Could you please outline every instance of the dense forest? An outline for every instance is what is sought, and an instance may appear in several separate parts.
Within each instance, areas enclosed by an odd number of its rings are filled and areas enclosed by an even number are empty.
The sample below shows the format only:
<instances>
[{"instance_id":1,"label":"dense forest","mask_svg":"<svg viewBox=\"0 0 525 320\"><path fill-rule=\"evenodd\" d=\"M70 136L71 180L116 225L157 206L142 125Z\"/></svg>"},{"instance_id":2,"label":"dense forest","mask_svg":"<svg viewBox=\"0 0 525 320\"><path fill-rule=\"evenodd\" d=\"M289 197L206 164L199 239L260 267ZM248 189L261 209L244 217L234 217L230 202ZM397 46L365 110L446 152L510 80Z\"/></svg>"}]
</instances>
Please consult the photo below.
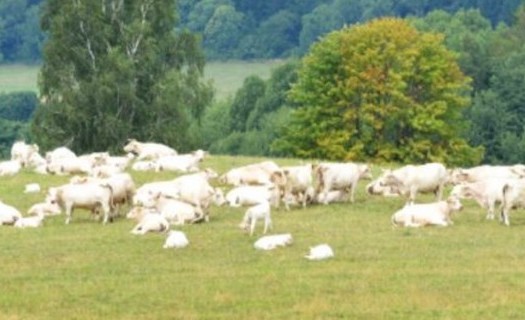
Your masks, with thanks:
<instances>
[{"instance_id":1,"label":"dense forest","mask_svg":"<svg viewBox=\"0 0 525 320\"><path fill-rule=\"evenodd\" d=\"M486 0L423 0L419 1L333 0L252 1L242 0L179 0L173 10L172 28L179 36L192 33L201 44L203 53L207 60L287 58L287 63L274 70L270 79L264 80L256 76L249 77L234 96L224 101L211 100L207 88L202 99L197 99L199 114L186 116L183 110L175 113L183 118L184 141L173 141L177 148L184 150L201 147L217 153L276 156L316 156L299 152L290 146L291 137L288 132L289 141L282 141L297 112L306 102L290 93L292 88L299 86L308 72L307 61L316 55L314 47L325 46L338 30L367 23L379 17L398 17L423 34L438 34L434 42L445 46L452 54L468 84L461 86L461 114L446 112L447 123L462 123L453 133L466 141L473 148L466 158L450 161L459 164L471 164L480 160L487 163L501 163L522 162L525 156L525 94L522 89L525 85L525 11L522 6L523 0L492 1ZM45 45L49 40L50 25L42 27L41 13L48 0L11 0L0 3L0 63L42 63ZM0 139L3 155L8 144L14 137L31 139L31 133L27 126L27 116L12 119L0 114L0 127L7 128ZM36 110L36 96L24 92L20 97L0 96L0 109L23 105L23 112ZM377 151L363 149L350 154L341 154L339 158L350 158L358 153L360 158L377 157ZM376 160L414 161L399 155L382 155ZM443 149L459 153L466 150L461 142ZM83 97L87 105L94 105L89 99L105 99L110 97ZM351 139L342 146L348 150L357 142ZM420 160L432 160L433 155L423 154ZM411 97L414 92L391 91ZM93 83L103 75L94 75L88 79ZM144 132L143 137L156 137L156 134ZM123 1L101 1L112 5ZM93 149L93 145L86 143L83 149ZM427 79L434 79L435 73L430 72ZM187 101L173 93L173 98ZM367 136L366 125L361 135ZM318 142L309 147L319 148ZM396 135L385 138L393 140ZM449 57L447 53L438 57Z\"/></svg>"},{"instance_id":2,"label":"dense forest","mask_svg":"<svg viewBox=\"0 0 525 320\"><path fill-rule=\"evenodd\" d=\"M287 1L275 0L177 0L178 23L174 27L181 29L187 29L200 35L205 53L208 59L256 59L279 58L303 55L314 41L329 31L336 30L345 25L364 22L374 18L385 16L405 17L410 16L422 17L434 10L442 10L451 14L462 9L478 9L494 28L500 23L512 23L513 13L524 0L507 0L503 1L483 0L352 0L291 0ZM41 7L46 0L11 0L0 2L0 62L39 62L42 58L42 49L46 34L41 31L39 19Z\"/></svg>"}]
</instances>

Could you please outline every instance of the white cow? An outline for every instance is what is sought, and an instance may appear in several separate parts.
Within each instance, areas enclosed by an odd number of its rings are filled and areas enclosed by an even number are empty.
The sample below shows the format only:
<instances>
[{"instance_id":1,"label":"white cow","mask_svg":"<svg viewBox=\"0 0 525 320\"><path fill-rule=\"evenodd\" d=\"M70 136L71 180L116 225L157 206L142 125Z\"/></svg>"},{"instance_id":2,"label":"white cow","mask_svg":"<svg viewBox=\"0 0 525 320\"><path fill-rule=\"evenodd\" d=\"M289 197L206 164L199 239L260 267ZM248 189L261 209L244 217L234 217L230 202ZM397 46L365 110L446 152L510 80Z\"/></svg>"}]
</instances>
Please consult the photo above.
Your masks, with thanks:
<instances>
[{"instance_id":1,"label":"white cow","mask_svg":"<svg viewBox=\"0 0 525 320\"><path fill-rule=\"evenodd\" d=\"M452 188L451 195L455 195L463 199L473 199L483 208L487 210L486 220L487 219L493 220L495 216L495 206L499 203L503 203L503 189L506 184L513 181L515 179L508 179L493 178L489 179L480 180L476 182L460 184L456 185Z\"/></svg>"},{"instance_id":2,"label":"white cow","mask_svg":"<svg viewBox=\"0 0 525 320\"><path fill-rule=\"evenodd\" d=\"M100 207L104 215L103 222L105 224L109 221L112 210L113 194L111 186L105 184L91 183L76 184L68 184L54 188L50 188L47 196L46 201L52 204L57 203L66 214L66 224L70 223L74 209L79 208L88 209L95 213Z\"/></svg>"},{"instance_id":3,"label":"white cow","mask_svg":"<svg viewBox=\"0 0 525 320\"><path fill-rule=\"evenodd\" d=\"M350 193L346 190L333 190L326 193L320 193L315 196L314 201L316 203L330 203L343 202L347 201L349 194Z\"/></svg>"},{"instance_id":4,"label":"white cow","mask_svg":"<svg viewBox=\"0 0 525 320\"><path fill-rule=\"evenodd\" d=\"M4 161L0 162L0 176L13 176L17 174L21 169L22 165L21 164L18 160L6 160L8 161Z\"/></svg>"},{"instance_id":5,"label":"white cow","mask_svg":"<svg viewBox=\"0 0 525 320\"><path fill-rule=\"evenodd\" d=\"M266 234L267 230L272 227L272 224L270 214L270 205L268 201L260 203L247 209L247 210L242 221L239 225L241 229L246 230L250 229L250 236L252 236L254 232L257 219L258 220L264 220L264 227L263 234Z\"/></svg>"},{"instance_id":6,"label":"white cow","mask_svg":"<svg viewBox=\"0 0 525 320\"><path fill-rule=\"evenodd\" d=\"M0 225L11 225L15 224L16 221L22 218L22 216L20 212L14 207L10 205L6 204L1 201L0 202Z\"/></svg>"},{"instance_id":7,"label":"white cow","mask_svg":"<svg viewBox=\"0 0 525 320\"><path fill-rule=\"evenodd\" d=\"M43 225L44 215L43 213L40 213L34 216L24 217L23 217L19 219L15 222L14 227L21 228L35 228L40 227Z\"/></svg>"},{"instance_id":8,"label":"white cow","mask_svg":"<svg viewBox=\"0 0 525 320\"><path fill-rule=\"evenodd\" d=\"M11 160L17 161L24 167L28 166L30 160L33 154L38 154L39 150L38 145L34 144L27 144L23 141L17 141L12 145L11 152Z\"/></svg>"},{"instance_id":9,"label":"white cow","mask_svg":"<svg viewBox=\"0 0 525 320\"><path fill-rule=\"evenodd\" d=\"M41 215L48 216L59 215L61 212L61 210L57 203L41 202L43 203L38 203L31 206L27 213L30 215Z\"/></svg>"},{"instance_id":10,"label":"white cow","mask_svg":"<svg viewBox=\"0 0 525 320\"><path fill-rule=\"evenodd\" d=\"M165 170L166 171L184 172L186 173L199 171L199 164L204 158L208 153L200 149L189 154L163 156L156 160L156 170L161 171Z\"/></svg>"},{"instance_id":11,"label":"white cow","mask_svg":"<svg viewBox=\"0 0 525 320\"><path fill-rule=\"evenodd\" d=\"M394 226L419 227L431 225L444 226L452 225L453 223L451 219L451 213L462 209L461 202L457 196L450 196L445 200L431 203L419 204L408 204L393 214L391 220Z\"/></svg>"},{"instance_id":12,"label":"white cow","mask_svg":"<svg viewBox=\"0 0 525 320\"><path fill-rule=\"evenodd\" d=\"M279 199L279 191L276 187L272 186L241 186L231 189L226 195L226 202L229 206L233 207L250 206L266 202L272 203L272 205L277 206Z\"/></svg>"},{"instance_id":13,"label":"white cow","mask_svg":"<svg viewBox=\"0 0 525 320\"><path fill-rule=\"evenodd\" d=\"M169 222L159 213L155 212L156 213L148 213L143 216L138 223L131 231L132 234L143 235L149 232L165 232L169 230L170 226Z\"/></svg>"},{"instance_id":14,"label":"white cow","mask_svg":"<svg viewBox=\"0 0 525 320\"><path fill-rule=\"evenodd\" d=\"M144 207L151 208L163 215L172 225L182 225L186 223L195 223L205 218L201 208L179 200L164 196L160 193L159 193L143 204Z\"/></svg>"},{"instance_id":15,"label":"white cow","mask_svg":"<svg viewBox=\"0 0 525 320\"><path fill-rule=\"evenodd\" d=\"M254 248L260 250L272 250L278 247L282 247L290 245L293 243L293 239L290 233L286 234L269 235L259 238L254 244Z\"/></svg>"},{"instance_id":16,"label":"white cow","mask_svg":"<svg viewBox=\"0 0 525 320\"><path fill-rule=\"evenodd\" d=\"M441 200L443 190L448 178L447 177L447 171L444 165L440 163L427 163L429 164L417 165L409 165L393 170L384 170L383 174L370 185L369 188L375 188L376 183L381 187L389 186L394 188L400 194L406 196L408 203L413 203L418 192L424 193L433 192L436 196L437 200Z\"/></svg>"},{"instance_id":17,"label":"white cow","mask_svg":"<svg viewBox=\"0 0 525 320\"><path fill-rule=\"evenodd\" d=\"M525 207L525 180L519 179L514 179L506 183L503 188L503 199L502 206L501 217L505 225L510 226L509 212L513 209Z\"/></svg>"},{"instance_id":18,"label":"white cow","mask_svg":"<svg viewBox=\"0 0 525 320\"><path fill-rule=\"evenodd\" d=\"M314 247L311 247L310 250L309 254L304 257L308 259L311 260L323 260L328 259L334 257L334 253L332 248L327 244L321 244Z\"/></svg>"},{"instance_id":19,"label":"white cow","mask_svg":"<svg viewBox=\"0 0 525 320\"><path fill-rule=\"evenodd\" d=\"M154 161L148 160L145 160L141 161L136 161L131 165L132 170L137 171L158 171L157 167L157 163Z\"/></svg>"},{"instance_id":20,"label":"white cow","mask_svg":"<svg viewBox=\"0 0 525 320\"><path fill-rule=\"evenodd\" d=\"M140 142L134 139L129 139L127 144L123 148L125 152L134 154L137 156L137 160L146 160L144 159L154 160L159 158L163 156L177 155L177 151L170 147L160 143L148 142Z\"/></svg>"},{"instance_id":21,"label":"white cow","mask_svg":"<svg viewBox=\"0 0 525 320\"><path fill-rule=\"evenodd\" d=\"M317 193L323 193L323 204L328 204L327 200L328 198L327 193L333 190L348 190L350 195L350 201L354 203L354 196L358 181L363 178L367 179L371 179L370 166L366 164L350 163L321 163L315 166L314 170L317 181Z\"/></svg>"},{"instance_id":22,"label":"white cow","mask_svg":"<svg viewBox=\"0 0 525 320\"><path fill-rule=\"evenodd\" d=\"M313 180L312 167L311 163L306 165L294 166L287 166L280 169L282 170L275 171L272 175L272 181L276 183L280 190L283 200L288 199L293 195L300 201L303 208L306 207L307 202L313 200L313 194L316 192L313 188ZM284 201L285 207L289 211L289 201Z\"/></svg>"},{"instance_id":23,"label":"white cow","mask_svg":"<svg viewBox=\"0 0 525 320\"><path fill-rule=\"evenodd\" d=\"M189 241L183 231L170 230L163 246L163 248L167 249L172 248L181 248L186 247L189 243Z\"/></svg>"},{"instance_id":24,"label":"white cow","mask_svg":"<svg viewBox=\"0 0 525 320\"><path fill-rule=\"evenodd\" d=\"M513 179L525 177L525 172L522 165L504 166L483 165L470 168L457 168L449 171L449 182L455 185L461 183L471 182L475 182L490 179Z\"/></svg>"},{"instance_id":25,"label":"white cow","mask_svg":"<svg viewBox=\"0 0 525 320\"><path fill-rule=\"evenodd\" d=\"M279 166L275 162L271 161L264 161L262 162L248 165L231 169L219 178L219 182L223 184L227 184L235 186L248 185L272 185L271 176L274 172L279 170Z\"/></svg>"}]
</instances>

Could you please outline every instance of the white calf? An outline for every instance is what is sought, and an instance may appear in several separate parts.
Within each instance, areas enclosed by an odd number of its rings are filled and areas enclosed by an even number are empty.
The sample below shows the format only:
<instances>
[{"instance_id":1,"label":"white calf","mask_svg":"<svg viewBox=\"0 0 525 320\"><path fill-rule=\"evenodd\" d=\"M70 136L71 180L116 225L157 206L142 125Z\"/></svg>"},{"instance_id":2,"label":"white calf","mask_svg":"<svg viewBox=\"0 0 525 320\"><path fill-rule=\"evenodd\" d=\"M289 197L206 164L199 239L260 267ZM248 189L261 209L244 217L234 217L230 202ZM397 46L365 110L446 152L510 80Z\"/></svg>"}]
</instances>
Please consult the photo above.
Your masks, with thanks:
<instances>
[{"instance_id":1,"label":"white calf","mask_svg":"<svg viewBox=\"0 0 525 320\"><path fill-rule=\"evenodd\" d=\"M451 213L463 209L458 197L454 196L450 196L447 200L440 201L432 203L420 204L408 204L404 207L393 214L391 220L394 226L419 227L430 225L447 226L453 224L451 217Z\"/></svg>"},{"instance_id":2,"label":"white calf","mask_svg":"<svg viewBox=\"0 0 525 320\"><path fill-rule=\"evenodd\" d=\"M182 231L178 231L172 230L171 231L170 230L163 246L163 248L167 249L170 248L181 248L186 247L189 243L189 241L186 236Z\"/></svg>"},{"instance_id":3,"label":"white calf","mask_svg":"<svg viewBox=\"0 0 525 320\"><path fill-rule=\"evenodd\" d=\"M37 183L30 183L25 185L24 193L37 193L41 191L40 185Z\"/></svg>"},{"instance_id":4,"label":"white calf","mask_svg":"<svg viewBox=\"0 0 525 320\"><path fill-rule=\"evenodd\" d=\"M284 247L285 246L290 245L293 243L293 239L291 235L292 234L280 234L276 235L272 235L264 236L257 240L254 244L254 248L260 250L272 250L280 246Z\"/></svg>"},{"instance_id":5,"label":"white calf","mask_svg":"<svg viewBox=\"0 0 525 320\"><path fill-rule=\"evenodd\" d=\"M148 232L166 232L170 227L169 223L161 214L157 213L146 213L139 222L131 231L132 234L140 235L144 235Z\"/></svg>"},{"instance_id":6,"label":"white calf","mask_svg":"<svg viewBox=\"0 0 525 320\"><path fill-rule=\"evenodd\" d=\"M264 202L251 207L246 211L246 212L242 221L240 224L240 229L246 230L250 229L250 236L253 235L257 219L258 220L264 220L264 227L263 234L266 234L267 230L272 227L272 224L270 214L270 206L269 202Z\"/></svg>"},{"instance_id":7,"label":"white calf","mask_svg":"<svg viewBox=\"0 0 525 320\"><path fill-rule=\"evenodd\" d=\"M331 247L327 244L321 244L314 247L311 247L308 255L305 255L305 259L306 258L310 260L323 260L334 257L334 253Z\"/></svg>"},{"instance_id":8,"label":"white calf","mask_svg":"<svg viewBox=\"0 0 525 320\"><path fill-rule=\"evenodd\" d=\"M40 215L49 216L58 215L62 212L61 211L60 207L55 202L54 204L46 202L41 202L43 203L38 203L31 206L27 213L30 215Z\"/></svg>"},{"instance_id":9,"label":"white calf","mask_svg":"<svg viewBox=\"0 0 525 320\"><path fill-rule=\"evenodd\" d=\"M14 227L21 228L34 228L41 227L43 224L44 217L43 213L40 213L39 215L27 217L23 217L19 219L15 222Z\"/></svg>"}]
</instances>

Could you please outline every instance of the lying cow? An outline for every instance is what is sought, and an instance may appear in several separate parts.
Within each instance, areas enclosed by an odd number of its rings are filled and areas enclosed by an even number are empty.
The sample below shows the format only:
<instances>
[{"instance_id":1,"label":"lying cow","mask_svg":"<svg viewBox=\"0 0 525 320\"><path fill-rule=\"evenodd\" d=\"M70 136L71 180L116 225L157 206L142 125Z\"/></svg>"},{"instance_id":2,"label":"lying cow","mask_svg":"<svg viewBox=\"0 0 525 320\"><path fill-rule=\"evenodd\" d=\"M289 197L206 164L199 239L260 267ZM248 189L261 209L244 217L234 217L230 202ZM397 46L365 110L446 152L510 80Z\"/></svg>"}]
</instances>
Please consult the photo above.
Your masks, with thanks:
<instances>
[{"instance_id":1,"label":"lying cow","mask_svg":"<svg viewBox=\"0 0 525 320\"><path fill-rule=\"evenodd\" d=\"M431 203L421 204L408 204L393 214L391 220L394 226L415 227L420 227L429 225L446 226L453 224L451 217L451 213L462 209L461 203L458 197L454 196L450 196L445 200Z\"/></svg>"},{"instance_id":2,"label":"lying cow","mask_svg":"<svg viewBox=\"0 0 525 320\"><path fill-rule=\"evenodd\" d=\"M417 165L409 165L393 170L385 170L381 176L370 184L369 184L367 189L373 189L377 187L391 187L402 195L407 196L407 203L413 203L418 193L426 193L430 192L434 193L438 201L441 200L444 187L447 181L447 171L444 165L439 163L427 163L429 164Z\"/></svg>"},{"instance_id":3,"label":"lying cow","mask_svg":"<svg viewBox=\"0 0 525 320\"><path fill-rule=\"evenodd\" d=\"M123 148L125 152L134 154L137 156L137 160L143 160L147 159L150 160L154 160L164 156L177 155L177 151L170 147L160 143L148 142L140 142L134 139L129 139L127 144Z\"/></svg>"}]
</instances>

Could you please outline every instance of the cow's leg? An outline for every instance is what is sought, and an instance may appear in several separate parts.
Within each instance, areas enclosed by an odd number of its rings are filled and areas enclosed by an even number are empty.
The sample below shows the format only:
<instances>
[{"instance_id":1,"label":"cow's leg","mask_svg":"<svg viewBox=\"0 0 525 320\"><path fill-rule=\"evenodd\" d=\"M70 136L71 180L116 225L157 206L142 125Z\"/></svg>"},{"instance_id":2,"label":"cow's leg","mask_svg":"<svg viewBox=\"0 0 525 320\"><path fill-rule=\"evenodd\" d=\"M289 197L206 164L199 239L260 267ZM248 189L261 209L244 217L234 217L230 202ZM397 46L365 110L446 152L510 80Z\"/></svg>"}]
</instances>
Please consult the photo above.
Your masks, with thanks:
<instances>
[{"instance_id":1,"label":"cow's leg","mask_svg":"<svg viewBox=\"0 0 525 320\"><path fill-rule=\"evenodd\" d=\"M495 205L494 201L492 201L487 205L488 209L486 219L489 220L494 220L494 216L495 216L494 212L495 208L494 209Z\"/></svg>"},{"instance_id":2,"label":"cow's leg","mask_svg":"<svg viewBox=\"0 0 525 320\"><path fill-rule=\"evenodd\" d=\"M503 222L506 226L510 226L509 215L509 209L505 207L502 211L502 214L501 212Z\"/></svg>"},{"instance_id":3,"label":"cow's leg","mask_svg":"<svg viewBox=\"0 0 525 320\"><path fill-rule=\"evenodd\" d=\"M256 220L258 219L252 218L251 219L250 232L250 236L252 236L254 232L256 223Z\"/></svg>"},{"instance_id":4,"label":"cow's leg","mask_svg":"<svg viewBox=\"0 0 525 320\"><path fill-rule=\"evenodd\" d=\"M70 223L73 209L72 206L72 204L66 204L65 212L66 214L66 219L65 223L68 224Z\"/></svg>"},{"instance_id":5,"label":"cow's leg","mask_svg":"<svg viewBox=\"0 0 525 320\"><path fill-rule=\"evenodd\" d=\"M353 182L350 187L350 202L353 203L354 203L355 197L355 191L357 183L358 182Z\"/></svg>"}]
</instances>

